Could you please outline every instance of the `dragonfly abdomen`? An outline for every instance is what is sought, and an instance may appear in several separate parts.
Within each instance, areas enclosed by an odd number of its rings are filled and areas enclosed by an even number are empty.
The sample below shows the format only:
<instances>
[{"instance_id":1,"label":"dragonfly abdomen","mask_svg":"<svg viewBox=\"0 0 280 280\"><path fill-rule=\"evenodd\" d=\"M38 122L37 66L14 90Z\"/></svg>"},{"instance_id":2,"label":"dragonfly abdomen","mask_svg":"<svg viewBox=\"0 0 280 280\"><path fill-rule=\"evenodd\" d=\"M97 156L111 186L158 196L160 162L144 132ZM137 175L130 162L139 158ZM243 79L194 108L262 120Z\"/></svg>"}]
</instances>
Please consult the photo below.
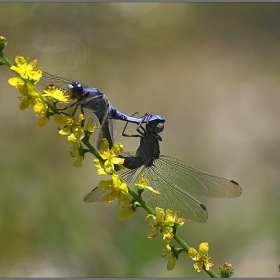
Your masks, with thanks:
<instances>
[{"instance_id":1,"label":"dragonfly abdomen","mask_svg":"<svg viewBox=\"0 0 280 280\"><path fill-rule=\"evenodd\" d=\"M142 158L138 156L130 156L126 157L123 158L125 158L125 162L124 160L123 166L124 166L129 169L136 169L142 166L143 165L145 165Z\"/></svg>"}]
</instances>

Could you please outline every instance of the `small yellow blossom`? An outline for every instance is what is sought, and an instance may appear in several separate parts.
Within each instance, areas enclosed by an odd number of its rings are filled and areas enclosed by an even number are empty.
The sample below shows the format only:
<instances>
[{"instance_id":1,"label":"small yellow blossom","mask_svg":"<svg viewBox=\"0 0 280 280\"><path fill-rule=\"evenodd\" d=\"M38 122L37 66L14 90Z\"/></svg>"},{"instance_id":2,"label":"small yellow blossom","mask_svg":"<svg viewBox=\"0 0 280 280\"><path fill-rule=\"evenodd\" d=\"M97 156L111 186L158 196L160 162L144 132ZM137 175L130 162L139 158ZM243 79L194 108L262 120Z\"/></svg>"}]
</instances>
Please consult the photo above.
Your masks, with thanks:
<instances>
[{"instance_id":1,"label":"small yellow blossom","mask_svg":"<svg viewBox=\"0 0 280 280\"><path fill-rule=\"evenodd\" d=\"M101 180L98 185L100 188L110 191L102 197L102 200L108 202L112 202L116 197L118 200L118 206L120 206L124 201L124 203L127 202L127 198L126 197L128 194L128 189L127 184L122 182L119 176L120 175L114 174L112 176L112 180Z\"/></svg>"},{"instance_id":2,"label":"small yellow blossom","mask_svg":"<svg viewBox=\"0 0 280 280\"><path fill-rule=\"evenodd\" d=\"M53 116L56 123L64 125L63 129L59 130L60 135L68 135L72 133L73 133L78 140L79 140L83 139L85 135L83 125L82 127L82 122L84 119L83 114L80 114L73 118L71 115L73 108L69 108L65 111L65 115L61 114L56 114Z\"/></svg>"},{"instance_id":3,"label":"small yellow blossom","mask_svg":"<svg viewBox=\"0 0 280 280\"><path fill-rule=\"evenodd\" d=\"M160 194L160 192L159 192L151 187L152 186L148 186L149 182L148 178L146 178L144 173L141 173L140 175L139 182L137 183L135 183L135 185L138 189L143 190L148 190L154 192L156 194Z\"/></svg>"},{"instance_id":4,"label":"small yellow blossom","mask_svg":"<svg viewBox=\"0 0 280 280\"><path fill-rule=\"evenodd\" d=\"M119 175L117 174L113 174L112 176L112 180L102 180L98 183L99 188L107 190L107 192L102 196L101 200L108 202L112 202L116 197L118 200L118 207L122 206L122 210L118 213L117 218L118 220L123 221L128 219L131 218L134 213L134 211L132 208L132 197L128 192L128 187L126 183L122 182Z\"/></svg>"},{"instance_id":5,"label":"small yellow blossom","mask_svg":"<svg viewBox=\"0 0 280 280\"><path fill-rule=\"evenodd\" d=\"M45 126L48 121L48 118L45 116L44 116L38 120L37 125L41 128Z\"/></svg>"},{"instance_id":6,"label":"small yellow blossom","mask_svg":"<svg viewBox=\"0 0 280 280\"><path fill-rule=\"evenodd\" d=\"M125 196L123 196L122 200L123 204L122 206L122 210L118 213L117 218L119 221L123 221L128 219L131 218L134 213L134 212L131 206L132 202L132 198L129 194L129 193Z\"/></svg>"},{"instance_id":7,"label":"small yellow blossom","mask_svg":"<svg viewBox=\"0 0 280 280\"><path fill-rule=\"evenodd\" d=\"M88 118L85 123L83 127L84 130L89 132L92 133L96 130L96 125L94 124L94 120L92 118Z\"/></svg>"},{"instance_id":8,"label":"small yellow blossom","mask_svg":"<svg viewBox=\"0 0 280 280\"><path fill-rule=\"evenodd\" d=\"M174 254L173 251L169 245L169 247L162 250L166 252L161 256L163 257L167 259L168 259L167 268L167 270L173 270L174 266L175 267L177 259Z\"/></svg>"},{"instance_id":9,"label":"small yellow blossom","mask_svg":"<svg viewBox=\"0 0 280 280\"><path fill-rule=\"evenodd\" d=\"M34 62L27 63L28 59L29 58L25 59L24 57L20 56L16 56L15 60L16 64L11 67L11 71L12 70L19 74L19 75L22 79L31 81L33 84L38 82L42 76L42 68L36 68L37 60L32 61Z\"/></svg>"},{"instance_id":10,"label":"small yellow blossom","mask_svg":"<svg viewBox=\"0 0 280 280\"><path fill-rule=\"evenodd\" d=\"M80 149L81 147L78 141L78 140L73 133L68 136L68 141L72 143L72 147L70 153L70 154L72 157L76 157L76 159L73 163L73 166L76 167L80 167L82 165L83 157L80 152Z\"/></svg>"},{"instance_id":11,"label":"small yellow blossom","mask_svg":"<svg viewBox=\"0 0 280 280\"><path fill-rule=\"evenodd\" d=\"M22 95L19 99L21 100L21 102L19 106L21 110L24 110L31 106L36 114L36 115L45 116L45 115L47 111L47 107L45 103L40 99L38 94L31 83L26 83L19 77L9 78L9 84L15 87Z\"/></svg>"},{"instance_id":12,"label":"small yellow blossom","mask_svg":"<svg viewBox=\"0 0 280 280\"><path fill-rule=\"evenodd\" d=\"M119 164L117 165L123 164L124 160L123 158L119 158L117 157L121 152L123 149L123 145L120 143L115 144L110 151L109 146L107 139L103 138L101 142L101 148L99 152L99 155L104 159L104 163L100 162L100 160L96 159L94 159L94 163L97 168L98 168L97 173L98 175L105 174L112 174L114 170L114 164Z\"/></svg>"},{"instance_id":13,"label":"small yellow blossom","mask_svg":"<svg viewBox=\"0 0 280 280\"><path fill-rule=\"evenodd\" d=\"M45 93L44 96L48 97L54 101L59 102L68 103L69 101L67 96L62 91L55 87L49 87L43 92Z\"/></svg>"},{"instance_id":14,"label":"small yellow blossom","mask_svg":"<svg viewBox=\"0 0 280 280\"><path fill-rule=\"evenodd\" d=\"M148 238L154 238L158 236L161 231L163 235L163 240L166 245L167 249L168 247L170 242L173 237L174 236L173 231L174 226L181 226L184 224L185 220L181 218L178 218L176 212L173 211L168 209L165 214L164 210L156 206L155 211L155 216L150 214L146 217L145 222L152 226L154 228L148 233Z\"/></svg>"},{"instance_id":15,"label":"small yellow blossom","mask_svg":"<svg viewBox=\"0 0 280 280\"><path fill-rule=\"evenodd\" d=\"M207 242L203 242L205 243L201 243L199 247L199 254L194 248L190 248L188 251L188 253L189 257L196 261L194 265L194 269L195 268L197 272L200 272L204 266L206 270L210 270L211 268L214 264L210 261L210 257L208 257L209 245Z\"/></svg>"}]
</instances>

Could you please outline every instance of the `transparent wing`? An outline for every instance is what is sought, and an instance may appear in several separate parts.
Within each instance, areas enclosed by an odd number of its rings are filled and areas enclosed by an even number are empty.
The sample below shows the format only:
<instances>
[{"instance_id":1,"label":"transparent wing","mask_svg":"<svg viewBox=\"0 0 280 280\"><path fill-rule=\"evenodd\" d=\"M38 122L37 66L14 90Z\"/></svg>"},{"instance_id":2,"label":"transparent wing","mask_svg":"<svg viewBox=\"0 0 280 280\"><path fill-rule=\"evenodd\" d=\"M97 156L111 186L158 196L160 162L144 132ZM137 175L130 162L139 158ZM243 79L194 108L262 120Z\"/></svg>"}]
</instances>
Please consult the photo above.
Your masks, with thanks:
<instances>
[{"instance_id":1,"label":"transparent wing","mask_svg":"<svg viewBox=\"0 0 280 280\"><path fill-rule=\"evenodd\" d=\"M118 172L121 177L128 183L126 184L130 184L131 183L133 178L137 171L138 170L142 170L140 169L144 167L139 167L141 168L131 169L122 169Z\"/></svg>"},{"instance_id":2,"label":"transparent wing","mask_svg":"<svg viewBox=\"0 0 280 280\"><path fill-rule=\"evenodd\" d=\"M39 82L37 83L40 85L46 87L54 85L55 86L63 91L67 91L68 90L68 86L75 80L73 80L59 76L50 74L44 71L43 70L42 76ZM84 88L88 88L88 86L84 84L81 83L83 87Z\"/></svg>"},{"instance_id":3,"label":"transparent wing","mask_svg":"<svg viewBox=\"0 0 280 280\"><path fill-rule=\"evenodd\" d=\"M82 107L79 103L75 104L70 103L72 104L67 104L67 107L65 105L64 103L64 108L58 108L61 110L65 110L65 106L66 108L72 107L74 108L73 116L75 117L79 115L79 114L83 114L86 121L87 120L90 118L92 118L97 128L100 128L101 126L99 120L93 110L87 109L89 108Z\"/></svg>"},{"instance_id":4,"label":"transparent wing","mask_svg":"<svg viewBox=\"0 0 280 280\"><path fill-rule=\"evenodd\" d=\"M180 188L175 184L156 166L150 167L144 167L142 171L138 175L135 180L137 182L139 181L139 177L142 173L149 181L149 186L158 191L161 194L156 194L150 191L144 191L142 194L143 199L147 202L148 205L154 208L157 207L163 208L165 210L169 209L174 211L178 211L180 217L182 217L189 221L197 222L202 223L206 221L208 217L206 207L193 197Z\"/></svg>"},{"instance_id":5,"label":"transparent wing","mask_svg":"<svg viewBox=\"0 0 280 280\"><path fill-rule=\"evenodd\" d=\"M109 147L111 149L114 143L115 138L117 133L117 128L114 120L110 118L106 117L103 122L102 127L98 136L97 145L98 149L100 149L101 140L104 138L108 139Z\"/></svg>"},{"instance_id":6,"label":"transparent wing","mask_svg":"<svg viewBox=\"0 0 280 280\"><path fill-rule=\"evenodd\" d=\"M44 71L43 70L42 76L38 84L42 86L46 89L54 86L59 89L63 92L65 96L68 96L68 87L72 82L73 84L74 80L59 76L50 74ZM59 109L63 111L67 108L72 107L74 107L77 102L76 100L73 100L73 102L67 103L57 103L56 106ZM84 89L88 88L88 86L84 84L82 84L82 85ZM74 114L75 116L78 114Z\"/></svg>"},{"instance_id":7,"label":"transparent wing","mask_svg":"<svg viewBox=\"0 0 280 280\"><path fill-rule=\"evenodd\" d=\"M166 177L176 185L184 192L188 192L192 193L211 197L222 198L232 198L240 196L242 192L241 188L237 182L202 171L194 168L175 158L167 156L161 155L155 162L156 168L160 170Z\"/></svg>"},{"instance_id":8,"label":"transparent wing","mask_svg":"<svg viewBox=\"0 0 280 280\"><path fill-rule=\"evenodd\" d=\"M109 192L110 191L108 191L104 189L98 188L100 187L95 187L91 192L86 195L83 201L87 203L91 203L95 202L102 201L101 198L104 195Z\"/></svg>"}]
</instances>

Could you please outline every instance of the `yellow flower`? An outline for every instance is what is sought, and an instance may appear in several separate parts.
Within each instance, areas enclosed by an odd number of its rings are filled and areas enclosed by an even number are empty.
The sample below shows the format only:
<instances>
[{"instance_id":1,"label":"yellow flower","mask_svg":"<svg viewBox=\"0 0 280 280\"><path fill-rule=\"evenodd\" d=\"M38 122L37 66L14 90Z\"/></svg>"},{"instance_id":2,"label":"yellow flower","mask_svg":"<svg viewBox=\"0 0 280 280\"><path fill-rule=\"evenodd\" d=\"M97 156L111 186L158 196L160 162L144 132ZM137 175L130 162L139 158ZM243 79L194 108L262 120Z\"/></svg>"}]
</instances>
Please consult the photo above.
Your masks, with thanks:
<instances>
[{"instance_id":1,"label":"yellow flower","mask_svg":"<svg viewBox=\"0 0 280 280\"><path fill-rule=\"evenodd\" d=\"M82 165L83 157L80 152L81 147L78 141L78 140L73 133L68 136L68 141L72 143L72 145L73 145L71 149L70 154L72 157L76 157L76 159L73 163L73 166L76 167L80 167Z\"/></svg>"},{"instance_id":2,"label":"yellow flower","mask_svg":"<svg viewBox=\"0 0 280 280\"><path fill-rule=\"evenodd\" d=\"M42 76L42 68L36 68L37 60L32 61L34 62L27 63L28 59L29 58L25 59L24 57L20 56L16 56L15 60L16 64L11 67L11 71L12 70L19 74L19 75L22 79L31 81L33 84L38 82Z\"/></svg>"},{"instance_id":3,"label":"yellow flower","mask_svg":"<svg viewBox=\"0 0 280 280\"><path fill-rule=\"evenodd\" d=\"M53 116L56 123L64 125L63 129L59 130L60 135L68 135L72 133L73 133L75 137L79 140L83 139L85 135L84 130L82 126L82 122L84 119L83 114L80 114L74 118L71 115L73 108L68 108L65 112L66 115L60 114L56 114Z\"/></svg>"},{"instance_id":4,"label":"yellow flower","mask_svg":"<svg viewBox=\"0 0 280 280\"><path fill-rule=\"evenodd\" d=\"M127 184L122 182L118 174L113 174L112 176L112 180L105 180L107 181L101 180L98 185L98 186L103 189L110 191L102 197L102 200L108 202L112 202L116 197L118 200L118 204L119 208L122 203L126 203L128 201L127 195L129 197Z\"/></svg>"},{"instance_id":5,"label":"yellow flower","mask_svg":"<svg viewBox=\"0 0 280 280\"><path fill-rule=\"evenodd\" d=\"M96 130L96 125L94 125L94 120L92 118L88 118L85 123L83 127L84 130L89 132L92 133Z\"/></svg>"},{"instance_id":6,"label":"yellow flower","mask_svg":"<svg viewBox=\"0 0 280 280\"><path fill-rule=\"evenodd\" d=\"M94 159L94 163L97 168L98 168L97 173L98 175L105 174L112 174L114 170L114 164L119 164L117 165L123 164L124 160L123 158L119 158L117 157L121 152L123 149L123 145L120 143L115 144L110 151L109 146L107 139L103 138L101 142L101 148L99 152L99 155L104 159L104 163L100 162L98 159Z\"/></svg>"},{"instance_id":7,"label":"yellow flower","mask_svg":"<svg viewBox=\"0 0 280 280\"><path fill-rule=\"evenodd\" d=\"M208 257L209 246L207 242L203 242L205 243L201 243L199 247L199 254L194 248L190 248L188 251L188 253L189 257L196 261L194 265L194 269L195 268L197 272L200 272L204 266L206 270L210 270L211 268L214 264L210 261L210 257Z\"/></svg>"},{"instance_id":8,"label":"yellow flower","mask_svg":"<svg viewBox=\"0 0 280 280\"><path fill-rule=\"evenodd\" d=\"M172 248L170 246L167 248L162 250L166 252L161 256L163 257L167 259L168 259L167 268L167 270L171 270L175 267L177 259L173 252Z\"/></svg>"},{"instance_id":9,"label":"yellow flower","mask_svg":"<svg viewBox=\"0 0 280 280\"><path fill-rule=\"evenodd\" d=\"M48 121L48 119L45 115L44 117L40 118L37 123L37 125L41 128L45 126Z\"/></svg>"},{"instance_id":10,"label":"yellow flower","mask_svg":"<svg viewBox=\"0 0 280 280\"><path fill-rule=\"evenodd\" d=\"M163 235L163 240L167 247L168 248L170 242L173 237L174 236L173 231L174 226L180 226L184 224L185 220L181 218L178 218L176 212L173 211L168 209L165 214L164 210L156 206L155 211L155 216L150 214L146 217L145 222L152 226L154 228L148 233L148 238L156 238L161 231Z\"/></svg>"},{"instance_id":11,"label":"yellow flower","mask_svg":"<svg viewBox=\"0 0 280 280\"><path fill-rule=\"evenodd\" d=\"M21 102L19 106L21 110L25 110L26 109L30 106L32 107L36 114L36 115L45 116L45 115L47 111L47 107L45 103L40 99L38 94L33 87L34 86L30 83L26 83L19 77L13 77L15 78L10 78L8 82L13 86L17 88L17 89L22 95L20 98Z\"/></svg>"},{"instance_id":12,"label":"yellow flower","mask_svg":"<svg viewBox=\"0 0 280 280\"><path fill-rule=\"evenodd\" d=\"M139 182L137 183L135 183L135 185L138 189L143 190L148 190L154 192L156 194L161 194L158 191L149 186L148 187L149 182L147 178L146 178L144 173L141 173L140 175Z\"/></svg>"},{"instance_id":13,"label":"yellow flower","mask_svg":"<svg viewBox=\"0 0 280 280\"><path fill-rule=\"evenodd\" d=\"M113 174L112 176L112 180L101 180L98 185L99 187L108 191L101 199L107 202L112 202L116 197L118 200L118 206L119 208L122 204L122 210L118 213L117 218L118 220L122 221L131 218L134 213L134 211L131 206L132 202L132 198L130 194L128 192L128 188L127 184L122 182L119 175L117 174Z\"/></svg>"},{"instance_id":14,"label":"yellow flower","mask_svg":"<svg viewBox=\"0 0 280 280\"><path fill-rule=\"evenodd\" d=\"M69 102L68 98L62 91L55 87L48 87L48 89L44 90L45 94L42 96L44 96L48 97L57 102L69 103L67 102Z\"/></svg>"},{"instance_id":15,"label":"yellow flower","mask_svg":"<svg viewBox=\"0 0 280 280\"><path fill-rule=\"evenodd\" d=\"M122 206L123 209L118 213L117 218L117 219L121 221L126 220L130 218L131 218L134 213L134 211L131 206L132 202L132 198L128 192L127 195L122 198L123 205Z\"/></svg>"},{"instance_id":16,"label":"yellow flower","mask_svg":"<svg viewBox=\"0 0 280 280\"><path fill-rule=\"evenodd\" d=\"M39 81L42 75L42 68L36 68L37 61L35 60L27 65L27 59L21 56L18 56L15 58L16 64L11 67L12 70L19 74L20 77L13 77L8 80L9 84L15 87L22 95L20 98L21 102L19 106L21 110L24 110L30 106L32 107L36 115L42 117L37 123L41 128L45 125L48 119L46 116L48 106L43 102L39 96L38 92L34 89L33 85Z\"/></svg>"}]
</instances>

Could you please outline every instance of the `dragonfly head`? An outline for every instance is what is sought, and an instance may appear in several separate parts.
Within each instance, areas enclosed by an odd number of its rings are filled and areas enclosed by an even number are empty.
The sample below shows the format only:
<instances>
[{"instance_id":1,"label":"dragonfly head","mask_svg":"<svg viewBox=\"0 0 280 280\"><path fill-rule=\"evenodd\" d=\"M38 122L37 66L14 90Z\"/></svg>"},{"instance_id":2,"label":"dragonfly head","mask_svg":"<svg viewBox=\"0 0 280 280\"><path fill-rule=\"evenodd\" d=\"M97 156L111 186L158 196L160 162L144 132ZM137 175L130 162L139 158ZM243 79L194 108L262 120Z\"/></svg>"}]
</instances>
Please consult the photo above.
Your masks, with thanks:
<instances>
[{"instance_id":1,"label":"dragonfly head","mask_svg":"<svg viewBox=\"0 0 280 280\"><path fill-rule=\"evenodd\" d=\"M74 82L68 86L68 92L70 97L74 99L78 99L82 97L84 93L84 91L83 87L80 83L76 82Z\"/></svg>"},{"instance_id":2,"label":"dragonfly head","mask_svg":"<svg viewBox=\"0 0 280 280\"><path fill-rule=\"evenodd\" d=\"M153 120L155 121L151 121L146 124L146 129L149 133L153 133L157 134L162 132L164 128L164 121L160 120Z\"/></svg>"}]
</instances>

